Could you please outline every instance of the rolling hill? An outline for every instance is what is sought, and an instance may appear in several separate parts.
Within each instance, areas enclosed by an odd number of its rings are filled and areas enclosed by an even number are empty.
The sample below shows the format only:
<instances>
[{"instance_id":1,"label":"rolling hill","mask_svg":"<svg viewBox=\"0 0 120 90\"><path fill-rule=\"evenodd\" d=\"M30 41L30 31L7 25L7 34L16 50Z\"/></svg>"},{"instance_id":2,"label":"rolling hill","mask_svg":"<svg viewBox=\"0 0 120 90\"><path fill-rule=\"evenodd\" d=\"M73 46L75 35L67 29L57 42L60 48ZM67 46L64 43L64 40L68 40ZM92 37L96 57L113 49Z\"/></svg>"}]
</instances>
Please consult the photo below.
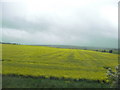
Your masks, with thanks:
<instances>
[{"instance_id":1,"label":"rolling hill","mask_svg":"<svg viewBox=\"0 0 120 90\"><path fill-rule=\"evenodd\" d=\"M106 71L105 67L111 67L114 71L114 68L117 64L118 66L118 55L116 54L107 53L92 51L91 50L69 49L56 48L44 46L37 46L21 45L3 44L2 47L3 50L2 53L3 74L5 75L9 74L24 75L39 76L43 76L47 78L51 77L55 77L62 78L60 77L75 79L80 79L99 80L105 80L106 78Z\"/></svg>"}]
</instances>

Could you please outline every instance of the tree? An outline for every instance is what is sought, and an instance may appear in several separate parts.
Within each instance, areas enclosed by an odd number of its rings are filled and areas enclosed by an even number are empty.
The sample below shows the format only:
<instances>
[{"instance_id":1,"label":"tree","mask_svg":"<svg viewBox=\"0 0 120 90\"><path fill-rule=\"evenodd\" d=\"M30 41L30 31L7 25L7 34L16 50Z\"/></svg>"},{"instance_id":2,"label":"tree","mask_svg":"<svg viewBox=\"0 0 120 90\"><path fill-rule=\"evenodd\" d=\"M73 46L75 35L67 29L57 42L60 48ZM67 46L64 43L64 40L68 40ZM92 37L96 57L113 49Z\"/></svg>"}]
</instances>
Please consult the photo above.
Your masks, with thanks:
<instances>
[{"instance_id":1,"label":"tree","mask_svg":"<svg viewBox=\"0 0 120 90\"><path fill-rule=\"evenodd\" d=\"M112 53L112 50L109 50L109 53Z\"/></svg>"}]
</instances>

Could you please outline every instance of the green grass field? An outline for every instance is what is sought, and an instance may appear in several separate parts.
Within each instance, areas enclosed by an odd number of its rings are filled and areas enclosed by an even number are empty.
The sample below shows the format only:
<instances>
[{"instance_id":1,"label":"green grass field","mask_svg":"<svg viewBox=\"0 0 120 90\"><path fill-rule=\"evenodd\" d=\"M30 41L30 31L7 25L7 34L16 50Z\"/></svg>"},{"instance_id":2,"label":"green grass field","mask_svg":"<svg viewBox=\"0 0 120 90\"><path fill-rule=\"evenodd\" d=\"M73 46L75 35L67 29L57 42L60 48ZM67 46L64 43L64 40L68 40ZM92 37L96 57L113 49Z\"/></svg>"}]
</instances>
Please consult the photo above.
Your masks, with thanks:
<instances>
[{"instance_id":1,"label":"green grass field","mask_svg":"<svg viewBox=\"0 0 120 90\"><path fill-rule=\"evenodd\" d=\"M91 88L109 88L110 86L109 84L105 83L100 83L96 81L90 80L83 80L76 82L77 81L63 80L59 80L47 79L33 78L27 77L27 78L23 76L15 75L14 76L10 75L3 75L3 88L52 88L50 87L55 88L88 88L86 87Z\"/></svg>"},{"instance_id":2,"label":"green grass field","mask_svg":"<svg viewBox=\"0 0 120 90\"><path fill-rule=\"evenodd\" d=\"M43 76L46 78L53 77L57 77L59 78L64 77L65 79L69 78L79 80L79 79L96 80L103 81L101 80L106 80L106 69L103 67L111 67L114 71L114 67L118 65L118 55L116 54L106 53L93 51L89 50L71 49L65 49L49 47L41 46L37 46L19 45L3 44L2 47L2 67L3 71L2 74L5 75L13 74L18 75L32 76L36 77Z\"/></svg>"}]
</instances>

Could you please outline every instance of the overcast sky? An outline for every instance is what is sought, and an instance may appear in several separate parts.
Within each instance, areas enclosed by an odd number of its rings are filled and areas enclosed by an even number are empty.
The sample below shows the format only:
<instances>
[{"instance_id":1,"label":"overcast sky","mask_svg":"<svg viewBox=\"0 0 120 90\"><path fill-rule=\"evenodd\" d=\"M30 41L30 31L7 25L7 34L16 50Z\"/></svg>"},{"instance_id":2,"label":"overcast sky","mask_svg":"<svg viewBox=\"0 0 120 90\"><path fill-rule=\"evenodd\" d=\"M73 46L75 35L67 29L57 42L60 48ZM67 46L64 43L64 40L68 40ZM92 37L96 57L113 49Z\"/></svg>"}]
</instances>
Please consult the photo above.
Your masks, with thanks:
<instances>
[{"instance_id":1,"label":"overcast sky","mask_svg":"<svg viewBox=\"0 0 120 90\"><path fill-rule=\"evenodd\" d=\"M120 0L3 0L0 4L0 8L2 8L2 40L5 42L12 42L28 44L38 44L69 45L87 46L98 47L110 47L115 48L113 47L118 47L118 1Z\"/></svg>"}]
</instances>

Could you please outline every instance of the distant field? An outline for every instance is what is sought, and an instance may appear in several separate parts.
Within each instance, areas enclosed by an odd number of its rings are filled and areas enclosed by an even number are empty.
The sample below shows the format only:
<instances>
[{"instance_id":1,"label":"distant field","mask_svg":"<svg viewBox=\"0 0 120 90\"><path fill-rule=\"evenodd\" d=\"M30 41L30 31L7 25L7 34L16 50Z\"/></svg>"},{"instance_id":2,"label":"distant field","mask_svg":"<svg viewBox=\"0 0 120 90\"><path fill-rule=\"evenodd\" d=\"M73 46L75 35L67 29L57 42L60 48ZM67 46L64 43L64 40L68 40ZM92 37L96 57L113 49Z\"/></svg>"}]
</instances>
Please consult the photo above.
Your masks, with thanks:
<instances>
[{"instance_id":1,"label":"distant field","mask_svg":"<svg viewBox=\"0 0 120 90\"><path fill-rule=\"evenodd\" d=\"M23 75L28 76L26 75L37 76L43 76L47 78L52 77L56 77L61 78L61 77L74 79L79 80L79 79L98 80L105 80L106 78L106 69L103 67L111 67L114 71L114 68L117 64L118 66L118 55L116 54L107 53L92 51L88 50L72 49L67 49L57 48L42 46L35 46L19 45L3 44L2 47L3 51L2 52L3 55L2 60L3 68L2 66L3 72L3 74L6 75L10 74Z\"/></svg>"},{"instance_id":2,"label":"distant field","mask_svg":"<svg viewBox=\"0 0 120 90\"><path fill-rule=\"evenodd\" d=\"M109 53L110 50L112 50L112 53L115 54L120 54L120 53L117 48L107 48L97 47L93 47L83 46L85 47L81 46L77 46L67 45L35 45L38 46L46 46L58 48L62 48L73 49L77 49L90 50L96 51Z\"/></svg>"}]
</instances>

